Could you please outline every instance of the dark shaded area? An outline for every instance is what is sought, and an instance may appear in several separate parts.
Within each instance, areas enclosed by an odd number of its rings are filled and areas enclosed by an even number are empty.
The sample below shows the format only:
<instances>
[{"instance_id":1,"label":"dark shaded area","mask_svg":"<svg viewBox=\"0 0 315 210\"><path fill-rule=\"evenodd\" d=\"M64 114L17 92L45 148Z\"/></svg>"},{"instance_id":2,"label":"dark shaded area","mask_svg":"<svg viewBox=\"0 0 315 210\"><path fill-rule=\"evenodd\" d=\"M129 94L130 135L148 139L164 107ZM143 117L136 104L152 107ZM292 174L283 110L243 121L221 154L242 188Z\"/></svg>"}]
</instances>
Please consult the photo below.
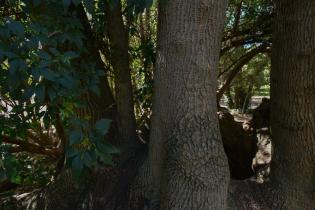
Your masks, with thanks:
<instances>
[{"instance_id":1,"label":"dark shaded area","mask_svg":"<svg viewBox=\"0 0 315 210\"><path fill-rule=\"evenodd\" d=\"M220 107L218 114L219 121L224 148L227 155L230 168L231 178L236 179L244 179L249 178L262 169L266 167L266 164L261 162L257 160L256 154L259 152L264 153L260 147L265 146L270 143L270 137L271 135L269 130L270 120L270 100L266 98L263 98L261 104L257 108L253 110L253 117L251 120L242 122L236 122L232 114L226 109Z\"/></svg>"},{"instance_id":2,"label":"dark shaded area","mask_svg":"<svg viewBox=\"0 0 315 210\"><path fill-rule=\"evenodd\" d=\"M257 138L254 131L252 129L244 130L241 123L236 122L233 116L226 110L221 110L218 114L221 133L225 151L227 155L230 168L231 178L236 179L245 179L250 177L254 175L252 168L252 161L257 151Z\"/></svg>"}]
</instances>

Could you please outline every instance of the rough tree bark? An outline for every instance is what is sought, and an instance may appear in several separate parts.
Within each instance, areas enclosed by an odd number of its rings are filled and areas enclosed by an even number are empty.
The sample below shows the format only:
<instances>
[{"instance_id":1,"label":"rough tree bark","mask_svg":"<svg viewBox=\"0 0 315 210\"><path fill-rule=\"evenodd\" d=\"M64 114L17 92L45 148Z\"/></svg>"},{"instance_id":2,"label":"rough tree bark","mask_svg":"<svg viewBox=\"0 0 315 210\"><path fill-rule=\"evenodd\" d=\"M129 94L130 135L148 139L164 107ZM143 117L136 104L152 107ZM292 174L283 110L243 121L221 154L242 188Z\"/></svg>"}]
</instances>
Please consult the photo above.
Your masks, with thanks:
<instances>
[{"instance_id":1,"label":"rough tree bark","mask_svg":"<svg viewBox=\"0 0 315 210\"><path fill-rule=\"evenodd\" d=\"M111 49L111 65L113 66L115 78L115 88L116 102L118 114L118 121L117 119L119 133L119 137L124 144L127 145L131 142L135 142L137 140L136 135L136 124L134 111L133 98L133 92L131 80L131 76L129 62L129 52L128 54L129 46L128 33L125 27L122 14L121 2L120 0L115 2L110 5L109 1L104 1L106 2L105 9L106 19L106 23L108 35L110 41Z\"/></svg>"},{"instance_id":2,"label":"rough tree bark","mask_svg":"<svg viewBox=\"0 0 315 210\"><path fill-rule=\"evenodd\" d=\"M314 180L315 174L315 95L315 56L314 52L315 46L315 2L306 0L297 1L291 0L276 0L276 6L275 28L273 39L272 65L271 78L271 124L273 147L273 159L271 165L271 180L269 184L259 185L248 182L239 183L233 182L230 186L231 204L229 209L260 209L283 210L311 210L315 209L315 184Z\"/></svg>"},{"instance_id":3,"label":"rough tree bark","mask_svg":"<svg viewBox=\"0 0 315 210\"><path fill-rule=\"evenodd\" d=\"M149 148L150 164L152 168L155 191L152 199L160 199L160 209L185 209L189 210L220 209L226 209L227 188L229 181L229 172L227 159L224 153L217 117L216 100L216 70L219 56L221 36L224 20L224 13L227 1L198 0L194 1L184 0L175 0L173 1L161 1L159 5L158 45L157 52L157 65L155 75L155 94L153 104L153 115Z\"/></svg>"},{"instance_id":4,"label":"rough tree bark","mask_svg":"<svg viewBox=\"0 0 315 210\"><path fill-rule=\"evenodd\" d=\"M315 99L315 2L306 0L297 1L291 0L276 0L276 11L275 28L273 40L272 70L271 79L271 125L273 133L274 151L274 158L271 166L272 178L273 182L277 183L277 187L280 194L284 195L284 205L286 209L294 210L297 209L315 209Z\"/></svg>"}]
</instances>

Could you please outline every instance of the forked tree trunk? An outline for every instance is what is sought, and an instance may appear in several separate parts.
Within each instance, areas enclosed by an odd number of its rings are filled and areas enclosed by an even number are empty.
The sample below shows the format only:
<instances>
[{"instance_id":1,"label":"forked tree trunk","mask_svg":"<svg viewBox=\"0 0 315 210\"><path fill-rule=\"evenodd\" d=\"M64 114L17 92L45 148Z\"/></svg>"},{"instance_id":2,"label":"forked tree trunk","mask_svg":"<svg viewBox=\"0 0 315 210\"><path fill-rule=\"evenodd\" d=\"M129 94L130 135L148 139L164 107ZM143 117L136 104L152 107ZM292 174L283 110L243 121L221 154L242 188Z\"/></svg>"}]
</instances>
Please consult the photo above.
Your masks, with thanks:
<instances>
[{"instance_id":1,"label":"forked tree trunk","mask_svg":"<svg viewBox=\"0 0 315 210\"><path fill-rule=\"evenodd\" d=\"M275 28L273 42L272 69L271 80L271 123L273 135L274 149L274 157L271 170L272 174L272 179L277 185L279 193L283 195L286 209L294 210L299 209L315 209L315 50L315 2L307 0L293 1L295 0L276 0L276 11Z\"/></svg>"},{"instance_id":2,"label":"forked tree trunk","mask_svg":"<svg viewBox=\"0 0 315 210\"><path fill-rule=\"evenodd\" d=\"M153 115L149 149L150 163L153 172L155 191L153 199L160 198L160 209L185 210L226 209L227 188L229 181L229 172L227 159L224 153L217 117L216 100L216 72L220 50L221 36L224 20L224 14L227 1L199 0L174 0L172 1L160 1L159 8L159 21L157 57L157 66L155 74L155 94L153 104Z\"/></svg>"}]
</instances>

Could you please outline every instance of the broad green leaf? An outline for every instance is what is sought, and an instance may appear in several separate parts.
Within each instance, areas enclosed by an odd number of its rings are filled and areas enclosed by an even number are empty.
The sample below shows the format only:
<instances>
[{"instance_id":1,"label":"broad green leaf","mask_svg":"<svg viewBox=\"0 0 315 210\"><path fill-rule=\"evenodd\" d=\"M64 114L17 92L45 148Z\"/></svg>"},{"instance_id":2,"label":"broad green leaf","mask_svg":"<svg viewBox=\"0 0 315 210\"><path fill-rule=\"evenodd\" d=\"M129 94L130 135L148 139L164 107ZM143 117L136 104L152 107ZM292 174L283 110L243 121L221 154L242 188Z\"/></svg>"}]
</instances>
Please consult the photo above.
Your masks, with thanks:
<instances>
[{"instance_id":1,"label":"broad green leaf","mask_svg":"<svg viewBox=\"0 0 315 210\"><path fill-rule=\"evenodd\" d=\"M83 135L81 131L79 130L73 130L75 131L71 131L69 137L69 144L70 146L74 144L76 144L82 141L83 137Z\"/></svg>"},{"instance_id":2,"label":"broad green leaf","mask_svg":"<svg viewBox=\"0 0 315 210\"><path fill-rule=\"evenodd\" d=\"M3 39L9 39L10 37L10 31L5 28L0 28L0 38Z\"/></svg>"},{"instance_id":3,"label":"broad green leaf","mask_svg":"<svg viewBox=\"0 0 315 210\"><path fill-rule=\"evenodd\" d=\"M80 153L80 151L72 147L71 147L69 148L68 148L66 152L66 156L69 158L76 156Z\"/></svg>"},{"instance_id":4,"label":"broad green leaf","mask_svg":"<svg viewBox=\"0 0 315 210\"><path fill-rule=\"evenodd\" d=\"M55 81L56 79L56 73L47 68L43 68L41 69L40 70L41 74L45 77L44 78L48 79L46 80Z\"/></svg>"},{"instance_id":5,"label":"broad green leaf","mask_svg":"<svg viewBox=\"0 0 315 210\"><path fill-rule=\"evenodd\" d=\"M68 74L66 74L68 73L64 74L59 78L58 78L57 82L61 84L61 85L67 89L72 89L74 88L76 84L74 83L76 83L75 78L74 78Z\"/></svg>"},{"instance_id":6,"label":"broad green leaf","mask_svg":"<svg viewBox=\"0 0 315 210\"><path fill-rule=\"evenodd\" d=\"M84 161L84 165L88 167L89 168L91 168L95 162L95 159L94 161L88 152L84 152L86 153L83 153L82 158Z\"/></svg>"},{"instance_id":7,"label":"broad green leaf","mask_svg":"<svg viewBox=\"0 0 315 210\"><path fill-rule=\"evenodd\" d=\"M81 158L80 154L76 156L72 159L71 164L72 168L77 172L80 172L83 168L83 162Z\"/></svg>"},{"instance_id":8,"label":"broad green leaf","mask_svg":"<svg viewBox=\"0 0 315 210\"><path fill-rule=\"evenodd\" d=\"M42 50L38 52L38 56L43 59L47 60L51 60L51 56L45 51Z\"/></svg>"},{"instance_id":9,"label":"broad green leaf","mask_svg":"<svg viewBox=\"0 0 315 210\"><path fill-rule=\"evenodd\" d=\"M99 141L98 143L97 141L97 148L101 153L108 154L116 154L120 153L120 150L112 145L108 143Z\"/></svg>"},{"instance_id":10,"label":"broad green leaf","mask_svg":"<svg viewBox=\"0 0 315 210\"><path fill-rule=\"evenodd\" d=\"M41 76L40 71L40 70L36 68L32 68L34 69L31 69L31 73L33 77L36 81L39 80L40 76Z\"/></svg>"},{"instance_id":11,"label":"broad green leaf","mask_svg":"<svg viewBox=\"0 0 315 210\"><path fill-rule=\"evenodd\" d=\"M111 120L107 119L102 119L98 121L97 121L95 125L96 130L99 134L104 135L107 133L110 127Z\"/></svg>"},{"instance_id":12,"label":"broad green leaf","mask_svg":"<svg viewBox=\"0 0 315 210\"><path fill-rule=\"evenodd\" d=\"M63 54L66 58L67 57L71 59L79 57L79 54L73 51L68 51Z\"/></svg>"},{"instance_id":13,"label":"broad green leaf","mask_svg":"<svg viewBox=\"0 0 315 210\"><path fill-rule=\"evenodd\" d=\"M10 181L17 184L21 184L22 180L22 178L16 171L16 175L15 173L14 175L10 177Z\"/></svg>"},{"instance_id":14,"label":"broad green leaf","mask_svg":"<svg viewBox=\"0 0 315 210\"><path fill-rule=\"evenodd\" d=\"M9 72L12 74L14 74L18 71L23 71L27 69L27 65L26 65L25 61L24 61L21 59L15 59L11 61L10 64Z\"/></svg>"},{"instance_id":15,"label":"broad green leaf","mask_svg":"<svg viewBox=\"0 0 315 210\"><path fill-rule=\"evenodd\" d=\"M98 156L102 162L109 165L113 165L112 156L108 154L100 153L98 153Z\"/></svg>"},{"instance_id":16,"label":"broad green leaf","mask_svg":"<svg viewBox=\"0 0 315 210\"><path fill-rule=\"evenodd\" d=\"M57 98L57 94L58 95L56 90L52 88L48 87L47 90L50 100L53 101Z\"/></svg>"},{"instance_id":17,"label":"broad green leaf","mask_svg":"<svg viewBox=\"0 0 315 210\"><path fill-rule=\"evenodd\" d=\"M24 27L20 22L16 21L11 21L13 22L9 22L8 25L8 26L12 33L13 33L19 37L22 38L24 37Z\"/></svg>"},{"instance_id":18,"label":"broad green leaf","mask_svg":"<svg viewBox=\"0 0 315 210\"><path fill-rule=\"evenodd\" d=\"M40 85L38 85L35 89L35 95L37 99L41 102L43 102L45 98L45 90L44 86Z\"/></svg>"}]
</instances>

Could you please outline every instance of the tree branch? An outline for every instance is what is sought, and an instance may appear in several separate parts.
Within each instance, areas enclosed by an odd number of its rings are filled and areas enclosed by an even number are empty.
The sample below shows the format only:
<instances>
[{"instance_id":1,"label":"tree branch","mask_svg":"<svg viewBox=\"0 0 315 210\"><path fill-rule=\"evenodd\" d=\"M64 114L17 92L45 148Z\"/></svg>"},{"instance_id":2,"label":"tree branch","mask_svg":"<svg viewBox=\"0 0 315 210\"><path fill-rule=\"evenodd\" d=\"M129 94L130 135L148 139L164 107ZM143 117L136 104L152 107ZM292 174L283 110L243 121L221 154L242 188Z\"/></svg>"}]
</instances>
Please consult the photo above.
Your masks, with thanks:
<instances>
[{"instance_id":1,"label":"tree branch","mask_svg":"<svg viewBox=\"0 0 315 210\"><path fill-rule=\"evenodd\" d=\"M245 64L246 64L253 58L258 54L266 51L267 49L268 44L264 43L258 47L251 50L246 54L244 55L229 73L226 78L222 85L217 92L217 101L221 101L220 100L222 97L227 88L228 88L235 77L242 69Z\"/></svg>"},{"instance_id":2,"label":"tree branch","mask_svg":"<svg viewBox=\"0 0 315 210\"><path fill-rule=\"evenodd\" d=\"M55 158L59 158L61 154L61 152L58 148L48 149L40 145L30 143L30 142L22 140L23 139L15 139L10 137L6 135L1 135L1 139L3 143L14 145L16 145L9 149L11 153L27 152L33 154L39 154L49 156Z\"/></svg>"}]
</instances>

